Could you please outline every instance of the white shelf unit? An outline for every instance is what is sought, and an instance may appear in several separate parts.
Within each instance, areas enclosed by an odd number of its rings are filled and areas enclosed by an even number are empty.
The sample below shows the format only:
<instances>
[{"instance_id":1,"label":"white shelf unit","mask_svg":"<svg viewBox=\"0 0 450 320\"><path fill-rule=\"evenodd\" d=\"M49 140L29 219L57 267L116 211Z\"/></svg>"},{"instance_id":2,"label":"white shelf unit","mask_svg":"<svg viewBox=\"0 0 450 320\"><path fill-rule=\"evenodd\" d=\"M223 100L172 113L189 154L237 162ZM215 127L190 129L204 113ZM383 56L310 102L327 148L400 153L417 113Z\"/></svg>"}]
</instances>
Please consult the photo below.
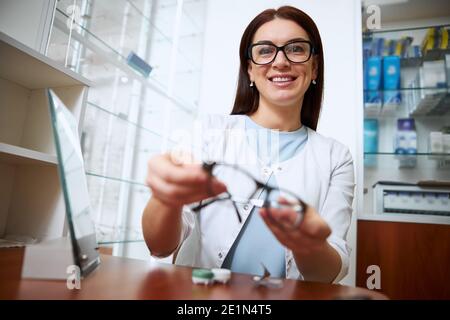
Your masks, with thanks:
<instances>
[{"instance_id":1,"label":"white shelf unit","mask_svg":"<svg viewBox=\"0 0 450 320\"><path fill-rule=\"evenodd\" d=\"M65 235L65 209L58 174L57 161L45 89L51 87L79 121L80 126L83 118L87 94L90 83L75 73L60 66L55 62L0 32L0 203L0 238L23 237L35 239L39 241L57 238Z\"/></svg>"}]
</instances>

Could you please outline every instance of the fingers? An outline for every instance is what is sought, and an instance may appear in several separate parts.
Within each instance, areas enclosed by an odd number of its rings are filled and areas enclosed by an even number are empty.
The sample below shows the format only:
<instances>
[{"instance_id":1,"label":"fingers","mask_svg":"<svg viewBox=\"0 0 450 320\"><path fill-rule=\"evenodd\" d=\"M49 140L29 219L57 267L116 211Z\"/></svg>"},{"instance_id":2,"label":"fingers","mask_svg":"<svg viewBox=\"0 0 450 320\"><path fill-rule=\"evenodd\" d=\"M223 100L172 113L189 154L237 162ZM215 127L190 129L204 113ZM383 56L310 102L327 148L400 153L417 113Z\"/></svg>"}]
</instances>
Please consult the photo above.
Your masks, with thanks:
<instances>
[{"instance_id":1,"label":"fingers","mask_svg":"<svg viewBox=\"0 0 450 320\"><path fill-rule=\"evenodd\" d=\"M285 198L280 196L278 199L278 202L281 204L287 205L290 204L294 203L289 201Z\"/></svg>"},{"instance_id":2,"label":"fingers","mask_svg":"<svg viewBox=\"0 0 450 320\"><path fill-rule=\"evenodd\" d=\"M162 179L157 176L153 176L150 187L154 196L155 196L164 202L170 205L170 204L179 206L182 205L202 200L212 195L216 195L221 193L225 191L226 187L222 184L216 183L212 185L211 191L204 185L192 187L168 183Z\"/></svg>"},{"instance_id":3,"label":"fingers","mask_svg":"<svg viewBox=\"0 0 450 320\"><path fill-rule=\"evenodd\" d=\"M149 160L148 167L147 185L151 188L153 195L162 201L169 205L178 206L202 200L209 197L214 196L226 191L226 186L215 178L210 176L204 171L200 165L196 164L177 164L173 163L168 155L160 155Z\"/></svg>"},{"instance_id":4,"label":"fingers","mask_svg":"<svg viewBox=\"0 0 450 320\"><path fill-rule=\"evenodd\" d=\"M326 239L331 234L331 230L328 225L316 211L313 207L307 206L303 214L303 218L301 223L299 226L301 231L306 234L314 238ZM283 219L283 218L292 223L296 217L288 212L279 212L278 216ZM295 203L279 196L278 203L287 205Z\"/></svg>"},{"instance_id":5,"label":"fingers","mask_svg":"<svg viewBox=\"0 0 450 320\"><path fill-rule=\"evenodd\" d=\"M299 227L302 232L310 236L310 237L322 239L327 239L331 233L331 229L328 225L312 207L308 206L305 211L303 220Z\"/></svg>"},{"instance_id":6,"label":"fingers","mask_svg":"<svg viewBox=\"0 0 450 320\"><path fill-rule=\"evenodd\" d=\"M275 209L268 210L266 209L260 209L260 213L262 218L268 227L277 239L285 246L296 252L305 254L309 254L313 250L320 248L323 244L323 240L317 239L312 238L307 235L303 234L298 230L287 230L280 225L271 215L272 214L268 213Z\"/></svg>"},{"instance_id":7,"label":"fingers","mask_svg":"<svg viewBox=\"0 0 450 320\"><path fill-rule=\"evenodd\" d=\"M331 230L328 225L312 207L308 206L303 214L302 220L298 226L294 228L298 213L291 209L285 208L281 209L269 208L264 208L260 209L261 216L268 227L278 240L284 245L293 251L304 254L308 254L313 251L317 250L323 246L323 244L331 233ZM292 203L281 197L278 203L286 205Z\"/></svg>"},{"instance_id":8,"label":"fingers","mask_svg":"<svg viewBox=\"0 0 450 320\"><path fill-rule=\"evenodd\" d=\"M148 167L148 172L149 176L154 175L160 176L164 180L168 182L173 183L188 185L192 185L194 183L205 183L208 179L208 174L202 169L201 165L197 164L175 164L170 160L168 155L162 155L153 158L149 160Z\"/></svg>"}]
</instances>

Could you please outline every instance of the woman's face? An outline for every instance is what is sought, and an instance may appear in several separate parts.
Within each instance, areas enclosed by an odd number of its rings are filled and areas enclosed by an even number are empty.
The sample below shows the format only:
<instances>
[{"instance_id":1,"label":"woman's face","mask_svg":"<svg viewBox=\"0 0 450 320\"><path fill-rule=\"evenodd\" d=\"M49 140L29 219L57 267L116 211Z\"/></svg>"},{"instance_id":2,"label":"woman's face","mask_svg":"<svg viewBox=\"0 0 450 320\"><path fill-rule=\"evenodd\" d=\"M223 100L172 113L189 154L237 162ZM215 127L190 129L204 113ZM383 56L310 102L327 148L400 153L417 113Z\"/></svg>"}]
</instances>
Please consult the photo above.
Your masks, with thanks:
<instances>
[{"instance_id":1,"label":"woman's face","mask_svg":"<svg viewBox=\"0 0 450 320\"><path fill-rule=\"evenodd\" d=\"M248 69L250 80L254 82L260 94L260 103L266 103L278 106L299 107L304 95L311 83L311 81L317 77L317 62L313 54L307 62L301 63L291 63L286 57L282 51L279 51L275 59L271 64L263 65L257 65L250 61ZM310 40L306 31L293 21L284 19L277 18L262 25L255 34L252 43L269 41L277 46L282 46L294 39L299 39Z\"/></svg>"}]
</instances>

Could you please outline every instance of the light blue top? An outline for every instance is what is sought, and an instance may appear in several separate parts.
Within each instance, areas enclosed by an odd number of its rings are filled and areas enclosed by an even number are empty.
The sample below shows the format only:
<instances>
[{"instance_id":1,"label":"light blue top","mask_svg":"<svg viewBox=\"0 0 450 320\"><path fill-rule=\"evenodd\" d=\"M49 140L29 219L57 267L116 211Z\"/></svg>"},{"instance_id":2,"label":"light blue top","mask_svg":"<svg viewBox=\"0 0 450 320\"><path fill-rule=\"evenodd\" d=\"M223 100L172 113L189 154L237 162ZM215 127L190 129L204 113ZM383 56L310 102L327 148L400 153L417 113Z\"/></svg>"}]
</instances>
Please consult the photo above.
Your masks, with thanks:
<instances>
[{"instance_id":1,"label":"light blue top","mask_svg":"<svg viewBox=\"0 0 450 320\"><path fill-rule=\"evenodd\" d=\"M285 278L285 255L284 246L278 241L264 222L258 212L259 208L255 207L250 214L223 263L222 267L231 269L234 272L262 275L263 271L261 263L265 265L273 277ZM307 142L307 131L305 125L296 131L288 132L282 132L265 128L259 125L248 117L245 117L245 125L247 136L250 146L257 154L263 165L268 165L288 160L300 152ZM268 185L276 186L276 181L273 175L269 179ZM270 196L271 200L276 200L278 197L278 193L272 192ZM264 197L263 193L260 198ZM277 143L279 147L276 148Z\"/></svg>"}]
</instances>

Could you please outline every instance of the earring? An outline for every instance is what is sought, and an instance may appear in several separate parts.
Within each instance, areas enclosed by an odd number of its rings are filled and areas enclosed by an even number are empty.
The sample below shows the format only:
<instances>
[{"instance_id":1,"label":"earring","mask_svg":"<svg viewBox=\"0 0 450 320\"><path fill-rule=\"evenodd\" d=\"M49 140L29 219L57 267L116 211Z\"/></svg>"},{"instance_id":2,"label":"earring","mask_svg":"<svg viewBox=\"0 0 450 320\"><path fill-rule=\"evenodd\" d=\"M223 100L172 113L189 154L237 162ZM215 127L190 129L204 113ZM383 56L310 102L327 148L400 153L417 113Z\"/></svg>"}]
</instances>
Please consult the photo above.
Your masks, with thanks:
<instances>
[{"instance_id":1,"label":"earring","mask_svg":"<svg viewBox=\"0 0 450 320\"><path fill-rule=\"evenodd\" d=\"M250 83L250 87L254 87L254 82L252 80Z\"/></svg>"},{"instance_id":2,"label":"earring","mask_svg":"<svg viewBox=\"0 0 450 320\"><path fill-rule=\"evenodd\" d=\"M315 79L313 81L312 79L312 84L316 85L317 83Z\"/></svg>"}]
</instances>

